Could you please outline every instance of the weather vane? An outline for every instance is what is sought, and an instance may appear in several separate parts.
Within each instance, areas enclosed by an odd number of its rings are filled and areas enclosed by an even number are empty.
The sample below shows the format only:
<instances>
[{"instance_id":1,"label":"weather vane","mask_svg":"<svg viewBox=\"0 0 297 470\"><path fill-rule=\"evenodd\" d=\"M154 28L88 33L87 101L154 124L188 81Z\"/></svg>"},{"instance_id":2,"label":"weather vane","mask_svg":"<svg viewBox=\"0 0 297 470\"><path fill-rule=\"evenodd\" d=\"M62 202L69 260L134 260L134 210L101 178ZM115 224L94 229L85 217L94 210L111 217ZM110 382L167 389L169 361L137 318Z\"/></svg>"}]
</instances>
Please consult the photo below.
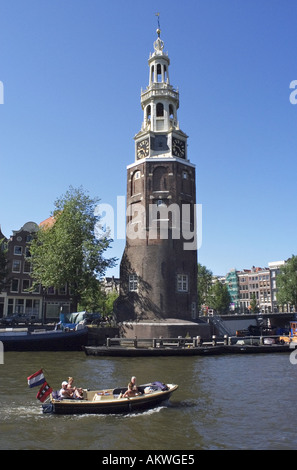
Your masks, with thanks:
<instances>
[{"instance_id":1,"label":"weather vane","mask_svg":"<svg viewBox=\"0 0 297 470\"><path fill-rule=\"evenodd\" d=\"M160 13L156 13L155 15L157 16L158 29L157 30L158 36L160 36L160 31L161 33L160 28L160 20L159 22Z\"/></svg>"}]
</instances>

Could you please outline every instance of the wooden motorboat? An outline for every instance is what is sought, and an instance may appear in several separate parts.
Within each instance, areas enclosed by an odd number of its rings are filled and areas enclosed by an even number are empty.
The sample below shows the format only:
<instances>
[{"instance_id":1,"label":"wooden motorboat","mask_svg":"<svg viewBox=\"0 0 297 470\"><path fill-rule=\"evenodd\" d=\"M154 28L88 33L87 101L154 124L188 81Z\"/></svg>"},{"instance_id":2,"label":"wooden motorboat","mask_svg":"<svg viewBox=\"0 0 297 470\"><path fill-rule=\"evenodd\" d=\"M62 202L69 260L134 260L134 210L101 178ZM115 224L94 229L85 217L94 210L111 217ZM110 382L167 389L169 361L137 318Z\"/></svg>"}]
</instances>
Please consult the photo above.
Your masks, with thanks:
<instances>
[{"instance_id":1,"label":"wooden motorboat","mask_svg":"<svg viewBox=\"0 0 297 470\"><path fill-rule=\"evenodd\" d=\"M172 384L163 384L160 382L153 382L138 387L139 394L133 397L123 398L121 396L127 389L127 387L112 389L91 391L89 390L83 390L83 399L63 399L54 391L50 396L50 401L42 404L43 413L66 414L102 414L129 413L152 408L157 406L170 398L171 394L178 388L178 385Z\"/></svg>"}]
</instances>

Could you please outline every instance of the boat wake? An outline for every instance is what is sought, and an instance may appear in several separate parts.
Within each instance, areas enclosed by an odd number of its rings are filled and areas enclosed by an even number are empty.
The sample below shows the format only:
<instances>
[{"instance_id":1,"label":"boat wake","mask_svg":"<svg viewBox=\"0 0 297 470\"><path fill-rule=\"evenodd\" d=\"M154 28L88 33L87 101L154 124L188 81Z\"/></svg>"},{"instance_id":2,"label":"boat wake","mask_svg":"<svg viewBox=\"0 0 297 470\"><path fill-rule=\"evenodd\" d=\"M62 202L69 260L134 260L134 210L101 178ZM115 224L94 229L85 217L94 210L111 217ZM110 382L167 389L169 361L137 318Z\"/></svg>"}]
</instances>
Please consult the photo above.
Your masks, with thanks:
<instances>
[{"instance_id":1,"label":"boat wake","mask_svg":"<svg viewBox=\"0 0 297 470\"><path fill-rule=\"evenodd\" d=\"M134 412L127 414L121 415L125 418L133 418L141 416L147 416L158 413L163 409L167 408L167 406L163 404L163 405L157 407L142 411Z\"/></svg>"},{"instance_id":2,"label":"boat wake","mask_svg":"<svg viewBox=\"0 0 297 470\"><path fill-rule=\"evenodd\" d=\"M42 414L39 406L33 405L20 405L16 403L10 403L1 407L0 417L0 421L8 421L17 419L20 420L30 418L30 419L34 418L39 418Z\"/></svg>"}]
</instances>

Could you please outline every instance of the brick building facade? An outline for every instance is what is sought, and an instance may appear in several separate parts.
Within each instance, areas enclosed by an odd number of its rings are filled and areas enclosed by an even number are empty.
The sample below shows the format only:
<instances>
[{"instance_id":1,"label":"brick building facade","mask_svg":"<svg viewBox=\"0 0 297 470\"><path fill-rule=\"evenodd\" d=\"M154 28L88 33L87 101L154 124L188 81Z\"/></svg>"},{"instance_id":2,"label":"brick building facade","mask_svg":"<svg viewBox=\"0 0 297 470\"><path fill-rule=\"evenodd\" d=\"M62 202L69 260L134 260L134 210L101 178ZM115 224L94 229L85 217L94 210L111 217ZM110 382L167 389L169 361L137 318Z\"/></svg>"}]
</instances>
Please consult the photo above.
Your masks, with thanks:
<instances>
[{"instance_id":1,"label":"brick building facade","mask_svg":"<svg viewBox=\"0 0 297 470\"><path fill-rule=\"evenodd\" d=\"M7 284L0 294L0 318L17 314L24 314L32 316L41 321L54 321L59 320L60 311L67 313L71 313L71 306L70 297L67 285L61 289L56 289L52 288L44 289L40 285L33 291L29 291L32 287L31 267L29 247L29 243L38 229L38 225L33 222L28 222L19 230L14 232L8 240L0 231L0 239L5 239L5 244L7 248Z\"/></svg>"}]
</instances>

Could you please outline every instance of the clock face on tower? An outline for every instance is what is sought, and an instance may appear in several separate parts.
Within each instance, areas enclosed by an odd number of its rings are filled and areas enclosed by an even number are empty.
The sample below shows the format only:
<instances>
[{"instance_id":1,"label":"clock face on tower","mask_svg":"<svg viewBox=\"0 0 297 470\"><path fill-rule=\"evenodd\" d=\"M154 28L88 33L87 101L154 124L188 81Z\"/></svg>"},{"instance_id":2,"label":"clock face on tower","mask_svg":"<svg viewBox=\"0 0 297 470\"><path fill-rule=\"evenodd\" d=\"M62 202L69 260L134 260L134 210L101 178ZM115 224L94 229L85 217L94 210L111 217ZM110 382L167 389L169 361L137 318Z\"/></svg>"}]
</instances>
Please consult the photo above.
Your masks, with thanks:
<instances>
[{"instance_id":1,"label":"clock face on tower","mask_svg":"<svg viewBox=\"0 0 297 470\"><path fill-rule=\"evenodd\" d=\"M149 139L145 139L137 143L137 159L141 159L147 157L149 154Z\"/></svg>"},{"instance_id":2,"label":"clock face on tower","mask_svg":"<svg viewBox=\"0 0 297 470\"><path fill-rule=\"evenodd\" d=\"M173 138L172 141L172 154L177 157L181 158L185 158L185 142L182 140L175 138Z\"/></svg>"}]
</instances>

